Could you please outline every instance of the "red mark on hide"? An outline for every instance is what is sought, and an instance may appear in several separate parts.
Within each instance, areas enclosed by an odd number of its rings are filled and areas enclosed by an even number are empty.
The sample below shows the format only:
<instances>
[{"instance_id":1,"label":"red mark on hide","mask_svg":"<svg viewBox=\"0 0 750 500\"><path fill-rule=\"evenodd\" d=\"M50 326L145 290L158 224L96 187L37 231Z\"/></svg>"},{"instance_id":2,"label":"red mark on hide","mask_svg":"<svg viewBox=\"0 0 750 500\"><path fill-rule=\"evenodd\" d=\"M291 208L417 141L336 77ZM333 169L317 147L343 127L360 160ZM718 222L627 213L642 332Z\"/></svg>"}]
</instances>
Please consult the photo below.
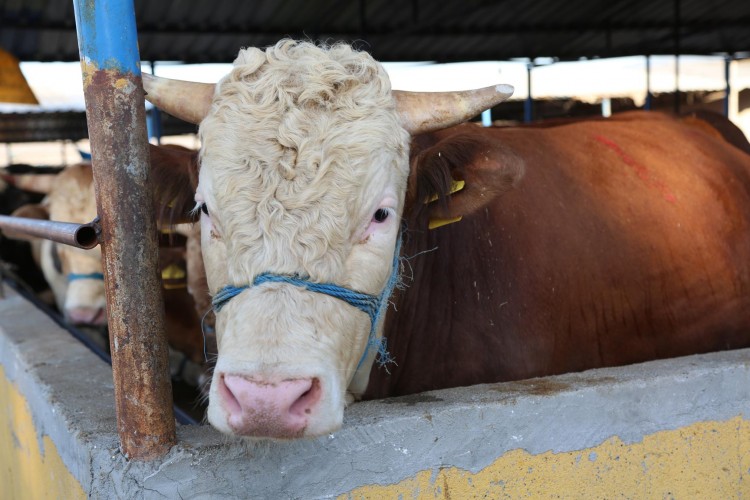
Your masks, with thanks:
<instances>
[{"instance_id":1,"label":"red mark on hide","mask_svg":"<svg viewBox=\"0 0 750 500\"><path fill-rule=\"evenodd\" d=\"M616 153L624 163L630 167L639 179L649 186L659 191L665 200L671 203L676 203L676 197L665 184L651 175L647 167L643 165L627 153L615 142L603 136L599 135L594 137L594 139Z\"/></svg>"}]
</instances>

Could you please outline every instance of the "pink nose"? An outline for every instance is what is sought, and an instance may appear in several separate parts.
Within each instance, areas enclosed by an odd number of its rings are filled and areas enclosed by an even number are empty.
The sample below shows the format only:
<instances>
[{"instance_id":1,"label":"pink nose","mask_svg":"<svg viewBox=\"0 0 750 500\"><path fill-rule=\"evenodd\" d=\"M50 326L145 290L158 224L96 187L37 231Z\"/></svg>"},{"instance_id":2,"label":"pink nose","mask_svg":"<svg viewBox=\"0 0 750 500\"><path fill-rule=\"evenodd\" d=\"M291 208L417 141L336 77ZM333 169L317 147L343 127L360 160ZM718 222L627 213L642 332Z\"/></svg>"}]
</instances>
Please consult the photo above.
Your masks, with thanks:
<instances>
[{"instance_id":1,"label":"pink nose","mask_svg":"<svg viewBox=\"0 0 750 500\"><path fill-rule=\"evenodd\" d=\"M292 438L301 436L307 426L308 418L312 413L320 400L322 392L318 378L285 380L279 382L255 381L239 375L221 374L218 380L219 395L228 415L228 424L238 434L259 437Z\"/></svg>"},{"instance_id":2,"label":"pink nose","mask_svg":"<svg viewBox=\"0 0 750 500\"><path fill-rule=\"evenodd\" d=\"M67 320L71 323L78 325L93 325L100 326L105 325L107 321L106 314L106 310L103 308L78 307L66 309L65 313Z\"/></svg>"}]
</instances>

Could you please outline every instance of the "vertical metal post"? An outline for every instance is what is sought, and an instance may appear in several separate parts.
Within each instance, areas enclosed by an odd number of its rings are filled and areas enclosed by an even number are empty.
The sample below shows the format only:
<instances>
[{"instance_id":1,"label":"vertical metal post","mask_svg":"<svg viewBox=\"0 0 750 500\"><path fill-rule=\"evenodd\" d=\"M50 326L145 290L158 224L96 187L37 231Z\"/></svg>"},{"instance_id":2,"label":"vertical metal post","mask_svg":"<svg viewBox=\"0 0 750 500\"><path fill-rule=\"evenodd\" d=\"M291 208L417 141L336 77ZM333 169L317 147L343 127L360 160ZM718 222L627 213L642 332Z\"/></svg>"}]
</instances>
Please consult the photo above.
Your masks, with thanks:
<instances>
[{"instance_id":1,"label":"vertical metal post","mask_svg":"<svg viewBox=\"0 0 750 500\"><path fill-rule=\"evenodd\" d=\"M162 131L162 116L160 110L155 105L147 115L147 120L148 138L155 138L158 145L161 145Z\"/></svg>"},{"instance_id":2,"label":"vertical metal post","mask_svg":"<svg viewBox=\"0 0 750 500\"><path fill-rule=\"evenodd\" d=\"M531 74L533 66L533 62L527 62L527 90L528 88L527 98L524 105L524 122L527 123L531 122L533 119L533 103L531 81Z\"/></svg>"},{"instance_id":3,"label":"vertical metal post","mask_svg":"<svg viewBox=\"0 0 750 500\"><path fill-rule=\"evenodd\" d=\"M730 106L731 84L730 72L731 64L732 59L730 55L726 55L724 59L725 64L724 67L725 83L726 81L724 104L723 108L725 117L729 117L730 113Z\"/></svg>"},{"instance_id":4,"label":"vertical metal post","mask_svg":"<svg viewBox=\"0 0 750 500\"><path fill-rule=\"evenodd\" d=\"M680 29L681 25L680 14L680 8L681 0L674 0L674 37L675 59L675 78L674 101L674 113L679 116L680 110L680 101L679 78L679 58L681 49L680 46Z\"/></svg>"},{"instance_id":5,"label":"vertical metal post","mask_svg":"<svg viewBox=\"0 0 750 500\"><path fill-rule=\"evenodd\" d=\"M149 157L144 104L133 0L74 0L74 5L82 70L98 212L102 228L101 237L118 428L121 450L126 457L145 461L165 454L175 442L175 422L172 408L167 346L164 334L164 317L158 263L157 233L149 181Z\"/></svg>"},{"instance_id":6,"label":"vertical metal post","mask_svg":"<svg viewBox=\"0 0 750 500\"><path fill-rule=\"evenodd\" d=\"M482 112L481 117L482 121L482 125L485 127L490 127L492 126L492 122L491 109L487 109Z\"/></svg>"},{"instance_id":7,"label":"vertical metal post","mask_svg":"<svg viewBox=\"0 0 750 500\"><path fill-rule=\"evenodd\" d=\"M646 98L644 108L649 111L652 109L652 103L651 80L651 60L650 55L646 55Z\"/></svg>"},{"instance_id":8,"label":"vertical metal post","mask_svg":"<svg viewBox=\"0 0 750 500\"><path fill-rule=\"evenodd\" d=\"M681 105L680 101L679 78L680 74L679 65L679 55L675 55L675 78L674 101L674 113L679 116Z\"/></svg>"},{"instance_id":9,"label":"vertical metal post","mask_svg":"<svg viewBox=\"0 0 750 500\"><path fill-rule=\"evenodd\" d=\"M161 140L163 133L163 127L161 110L157 107L153 105L148 117L149 121L148 124L150 129L149 132L149 137L154 137L158 145L161 145ZM150 64L151 68L151 74L156 75L156 62L152 60Z\"/></svg>"}]
</instances>

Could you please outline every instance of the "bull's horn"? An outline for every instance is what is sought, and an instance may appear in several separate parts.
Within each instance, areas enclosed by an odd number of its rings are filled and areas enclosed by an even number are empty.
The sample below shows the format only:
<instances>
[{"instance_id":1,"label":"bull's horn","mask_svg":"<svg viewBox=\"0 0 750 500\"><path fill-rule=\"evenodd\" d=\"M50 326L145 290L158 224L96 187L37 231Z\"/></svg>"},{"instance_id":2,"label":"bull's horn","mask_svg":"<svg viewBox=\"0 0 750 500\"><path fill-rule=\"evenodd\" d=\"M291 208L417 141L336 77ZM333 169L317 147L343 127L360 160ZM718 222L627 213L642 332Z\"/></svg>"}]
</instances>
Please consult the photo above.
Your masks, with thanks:
<instances>
[{"instance_id":1,"label":"bull's horn","mask_svg":"<svg viewBox=\"0 0 750 500\"><path fill-rule=\"evenodd\" d=\"M143 73L143 85L146 92L146 99L159 108L176 117L193 124L199 124L207 114L210 108L215 89L215 84L200 83L162 78Z\"/></svg>"},{"instance_id":2,"label":"bull's horn","mask_svg":"<svg viewBox=\"0 0 750 500\"><path fill-rule=\"evenodd\" d=\"M449 127L466 121L484 111L506 100L512 95L514 88L510 85L501 84L474 90L454 92L419 92L393 91L397 110L404 128L413 135Z\"/></svg>"}]
</instances>

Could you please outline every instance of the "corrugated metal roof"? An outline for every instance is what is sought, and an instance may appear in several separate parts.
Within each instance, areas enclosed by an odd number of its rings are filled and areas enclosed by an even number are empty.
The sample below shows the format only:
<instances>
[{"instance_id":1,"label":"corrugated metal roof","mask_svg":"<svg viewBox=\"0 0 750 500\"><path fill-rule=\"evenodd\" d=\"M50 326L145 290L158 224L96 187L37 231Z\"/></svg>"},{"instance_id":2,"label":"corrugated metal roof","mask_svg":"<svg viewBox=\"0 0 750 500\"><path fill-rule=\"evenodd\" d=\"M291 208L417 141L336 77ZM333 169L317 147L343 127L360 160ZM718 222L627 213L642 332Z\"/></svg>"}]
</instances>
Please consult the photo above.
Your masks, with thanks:
<instances>
[{"instance_id":1,"label":"corrugated metal roof","mask_svg":"<svg viewBox=\"0 0 750 500\"><path fill-rule=\"evenodd\" d=\"M548 0L526 1L484 0L177 0L135 0L141 56L145 60L181 60L187 62L231 62L240 47L269 45L284 37L354 42L382 61L434 60L439 61L489 60L546 56L567 60L583 57L604 57L641 54L682 54L743 53L750 50L750 2L746 0ZM70 61L79 59L72 0L0 0L0 46L23 61Z\"/></svg>"}]
</instances>

